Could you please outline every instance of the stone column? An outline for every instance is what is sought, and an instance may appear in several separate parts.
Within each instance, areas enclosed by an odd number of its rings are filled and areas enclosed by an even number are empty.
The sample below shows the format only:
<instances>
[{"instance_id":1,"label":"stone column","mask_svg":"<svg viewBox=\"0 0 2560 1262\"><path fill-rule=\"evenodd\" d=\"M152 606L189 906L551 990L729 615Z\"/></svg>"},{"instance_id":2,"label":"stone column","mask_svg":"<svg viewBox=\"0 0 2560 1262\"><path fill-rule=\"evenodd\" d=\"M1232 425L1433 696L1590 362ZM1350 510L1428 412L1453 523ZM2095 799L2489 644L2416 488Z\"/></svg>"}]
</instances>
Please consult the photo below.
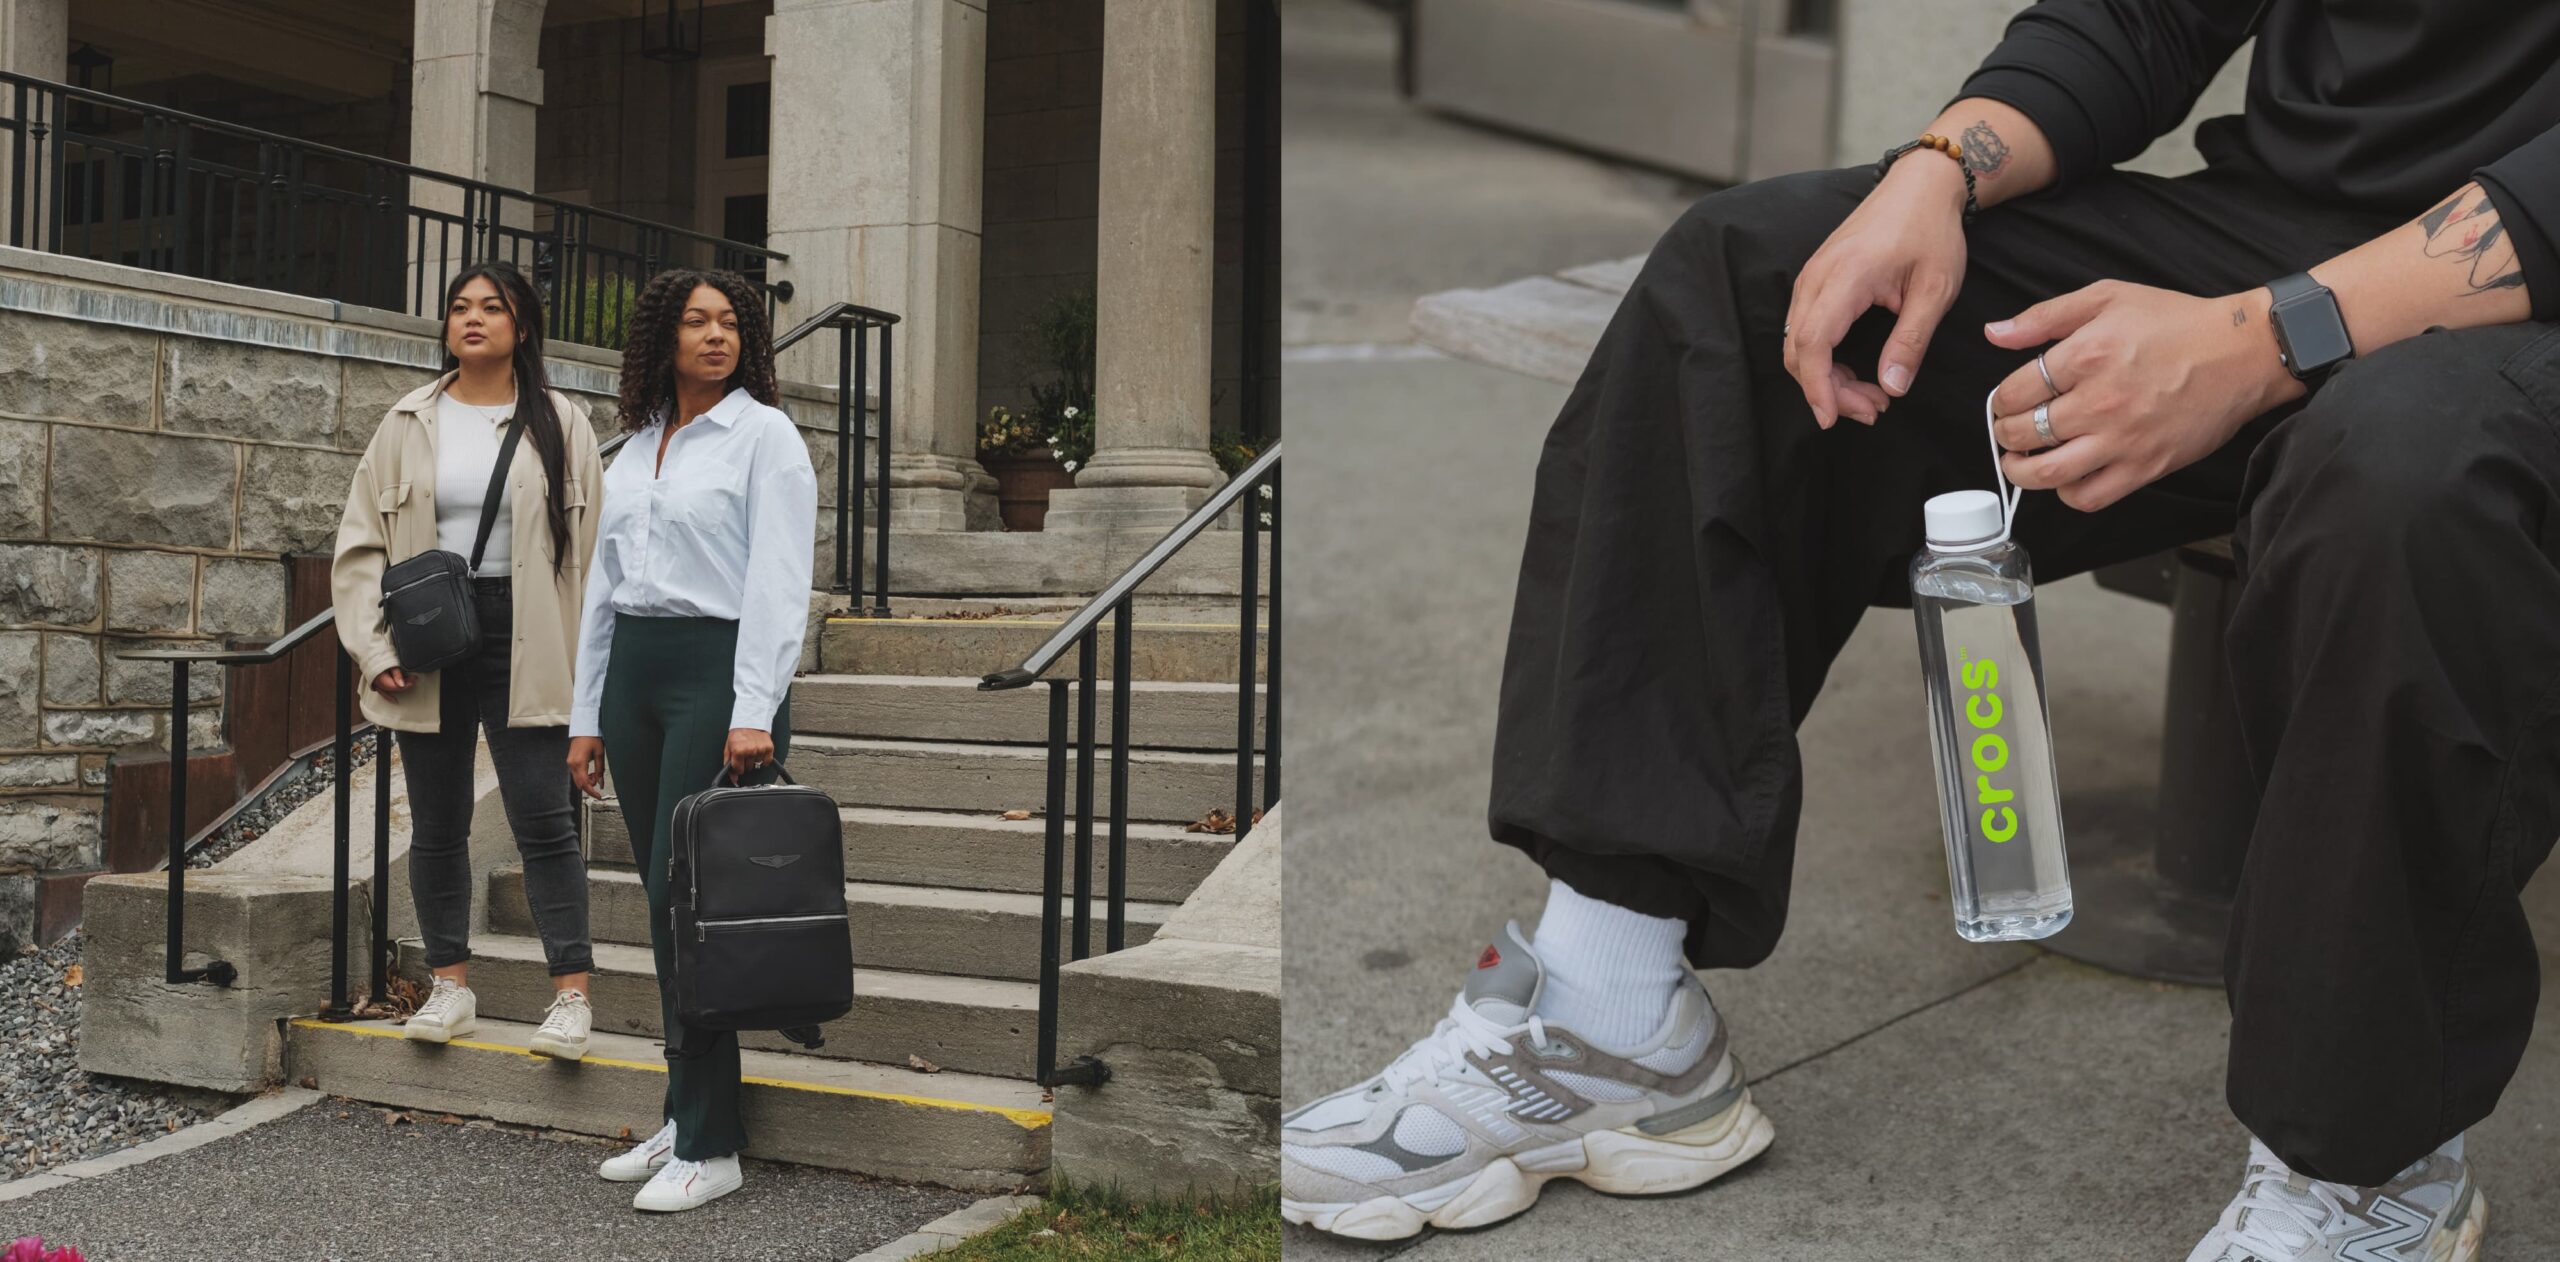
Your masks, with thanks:
<instances>
[{"instance_id":1,"label":"stone column","mask_svg":"<svg viewBox=\"0 0 2560 1262\"><path fill-rule=\"evenodd\" d=\"M796 288L781 317L788 324L839 300L898 313L891 383L892 442L890 521L899 530L993 529L997 517L993 479L975 459L986 37L985 0L775 0L765 44L773 60L769 243L790 257L776 272ZM822 336L786 355L779 367L786 378L831 385L836 381L836 339Z\"/></svg>"},{"instance_id":2,"label":"stone column","mask_svg":"<svg viewBox=\"0 0 2560 1262\"><path fill-rule=\"evenodd\" d=\"M546 0L436 0L414 6L410 162L415 166L529 191L535 183L536 112L544 96L538 53ZM412 267L426 270L424 292L435 295L463 258L458 233L449 251L430 228L423 252L411 236ZM443 183L413 179L409 193L414 206L450 213L464 209L461 191ZM534 221L531 206L517 203L502 206L502 223L528 229Z\"/></svg>"},{"instance_id":3,"label":"stone column","mask_svg":"<svg viewBox=\"0 0 2560 1262\"><path fill-rule=\"evenodd\" d=\"M68 0L0 0L0 70L56 81L67 80L68 28ZM16 172L0 167L0 243L8 243L6 209ZM0 116L15 110L15 91L0 91ZM32 238L17 244L33 246L38 243ZM28 231L32 232L34 216L30 211Z\"/></svg>"},{"instance_id":4,"label":"stone column","mask_svg":"<svg viewBox=\"0 0 2560 1262\"><path fill-rule=\"evenodd\" d=\"M1193 511L1226 478L1210 455L1214 257L1216 5L1189 0L1106 0L1100 138L1097 270L1096 453L1069 491L1052 492L1047 529L1163 528Z\"/></svg>"}]
</instances>

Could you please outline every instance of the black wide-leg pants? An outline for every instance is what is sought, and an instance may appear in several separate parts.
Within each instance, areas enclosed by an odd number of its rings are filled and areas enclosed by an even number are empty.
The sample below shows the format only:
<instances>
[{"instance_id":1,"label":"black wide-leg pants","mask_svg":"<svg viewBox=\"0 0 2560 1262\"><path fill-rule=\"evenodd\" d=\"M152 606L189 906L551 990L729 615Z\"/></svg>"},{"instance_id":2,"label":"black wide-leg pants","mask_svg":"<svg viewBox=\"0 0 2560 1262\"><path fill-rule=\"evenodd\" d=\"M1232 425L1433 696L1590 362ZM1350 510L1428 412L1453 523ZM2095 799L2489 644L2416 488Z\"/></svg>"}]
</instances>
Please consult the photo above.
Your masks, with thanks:
<instances>
[{"instance_id":1,"label":"black wide-leg pants","mask_svg":"<svg viewBox=\"0 0 2560 1262\"><path fill-rule=\"evenodd\" d=\"M1502 683L1489 820L1492 832L1586 894L1689 922L1688 955L1700 967L1748 967L1770 954L1784 926L1803 785L1796 735L1836 654L1869 606L1904 606L1927 496L1991 483L1982 398L2028 356L1985 343L1980 326L2103 278L2208 295L2243 292L2381 234L2408 217L2303 199L2271 181L2216 123L2205 126L2206 170L2174 180L2121 172L1986 211L1969 230L1966 276L1913 384L1877 424L1818 429L1779 353L1795 273L1874 185L1871 168L1811 173L1744 185L1703 199L1662 238L1619 308L1542 449ZM2560 826L2560 326L2531 323L2420 335L2345 366L2308 400L2253 421L2223 450L2095 514L2030 493L2016 527L2046 581L2229 531L2245 582L2227 646L2261 805L2229 943L2230 1101L2240 1120L2301 1172L2369 1186L2488 1114L2517 1065L2534 1016L2539 970L2518 895ZM1839 355L1871 380L1892 315L1870 311Z\"/></svg>"}]
</instances>

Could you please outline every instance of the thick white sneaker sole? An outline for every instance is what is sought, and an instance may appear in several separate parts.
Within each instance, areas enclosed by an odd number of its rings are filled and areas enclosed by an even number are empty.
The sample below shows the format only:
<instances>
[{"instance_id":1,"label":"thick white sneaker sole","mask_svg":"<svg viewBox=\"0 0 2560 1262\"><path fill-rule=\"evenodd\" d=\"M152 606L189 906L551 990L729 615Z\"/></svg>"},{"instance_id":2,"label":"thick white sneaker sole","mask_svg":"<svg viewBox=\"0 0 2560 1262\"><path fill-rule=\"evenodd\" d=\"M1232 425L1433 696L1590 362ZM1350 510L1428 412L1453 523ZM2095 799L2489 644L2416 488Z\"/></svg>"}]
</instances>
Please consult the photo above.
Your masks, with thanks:
<instances>
[{"instance_id":1,"label":"thick white sneaker sole","mask_svg":"<svg viewBox=\"0 0 2560 1262\"><path fill-rule=\"evenodd\" d=\"M1631 1127L1594 1133L1572 1141L1498 1158L1467 1178L1421 1192L1354 1203L1311 1203L1281 1200L1284 1220L1348 1238L1382 1241L1408 1238L1428 1227L1479 1229L1529 1210L1548 1181L1568 1177L1601 1192L1620 1195L1654 1195L1690 1190L1719 1178L1757 1158L1774 1140L1774 1128L1745 1091L1741 1100L1721 1115L1672 1134L1653 1136Z\"/></svg>"},{"instance_id":2,"label":"thick white sneaker sole","mask_svg":"<svg viewBox=\"0 0 2560 1262\"><path fill-rule=\"evenodd\" d=\"M2485 1197L2475 1191L2469 1213L2458 1230L2440 1237L2431 1251L2430 1262L2477 1262L2485 1233L2486 1211Z\"/></svg>"},{"instance_id":3,"label":"thick white sneaker sole","mask_svg":"<svg viewBox=\"0 0 2560 1262\"><path fill-rule=\"evenodd\" d=\"M403 1024L403 1036L406 1040L437 1044L447 1044L452 1038L466 1037L476 1031L476 1017L468 1017L454 1024L423 1024L413 1020Z\"/></svg>"},{"instance_id":4,"label":"thick white sneaker sole","mask_svg":"<svg viewBox=\"0 0 2560 1262\"><path fill-rule=\"evenodd\" d=\"M529 1039L528 1048L533 1054L567 1061L582 1061L588 1050L588 1041L583 1038L573 1040L538 1031Z\"/></svg>"}]
</instances>

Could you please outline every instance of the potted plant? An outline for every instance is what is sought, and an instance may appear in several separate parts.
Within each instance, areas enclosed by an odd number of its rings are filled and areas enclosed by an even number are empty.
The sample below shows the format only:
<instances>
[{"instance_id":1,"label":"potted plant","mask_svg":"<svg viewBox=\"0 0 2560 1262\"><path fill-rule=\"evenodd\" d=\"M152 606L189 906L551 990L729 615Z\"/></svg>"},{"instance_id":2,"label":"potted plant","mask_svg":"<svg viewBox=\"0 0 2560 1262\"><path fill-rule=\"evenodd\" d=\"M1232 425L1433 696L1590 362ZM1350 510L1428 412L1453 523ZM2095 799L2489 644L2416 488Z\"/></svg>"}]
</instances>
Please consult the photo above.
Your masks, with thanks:
<instances>
[{"instance_id":1,"label":"potted plant","mask_svg":"<svg viewBox=\"0 0 2560 1262\"><path fill-rule=\"evenodd\" d=\"M1079 292L1052 302L1030 329L1041 374L1025 388L1032 401L1024 409L998 405L979 426L979 460L996 479L1003 524L1010 531L1042 530L1051 490L1073 486L1073 472L1092 456L1093 444L1094 299L1090 292Z\"/></svg>"}]
</instances>

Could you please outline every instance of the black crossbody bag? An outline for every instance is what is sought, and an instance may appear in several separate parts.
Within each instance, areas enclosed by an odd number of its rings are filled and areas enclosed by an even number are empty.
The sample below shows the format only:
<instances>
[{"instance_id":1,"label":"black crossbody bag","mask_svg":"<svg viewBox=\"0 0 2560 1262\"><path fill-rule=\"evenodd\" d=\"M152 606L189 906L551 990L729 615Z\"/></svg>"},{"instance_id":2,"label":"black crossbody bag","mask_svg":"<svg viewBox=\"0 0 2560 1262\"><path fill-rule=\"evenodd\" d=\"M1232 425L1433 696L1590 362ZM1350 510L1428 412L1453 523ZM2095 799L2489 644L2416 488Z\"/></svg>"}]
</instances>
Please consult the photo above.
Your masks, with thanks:
<instances>
[{"instance_id":1,"label":"black crossbody bag","mask_svg":"<svg viewBox=\"0 0 2560 1262\"><path fill-rule=\"evenodd\" d=\"M469 659L480 650L482 634L471 583L494 525L498 503L523 425L520 421L510 421L493 468L471 554L466 558L442 549L429 550L388 567L383 574L381 602L397 659L405 672L433 673Z\"/></svg>"},{"instance_id":2,"label":"black crossbody bag","mask_svg":"<svg viewBox=\"0 0 2560 1262\"><path fill-rule=\"evenodd\" d=\"M844 1016L853 1004L853 974L839 809L824 791L795 784L777 761L771 765L783 783L731 788L715 778L712 786L679 800L671 814L668 853L675 1004L682 1024L706 1030L777 1030L810 1049L821 1045L818 1024Z\"/></svg>"}]
</instances>

